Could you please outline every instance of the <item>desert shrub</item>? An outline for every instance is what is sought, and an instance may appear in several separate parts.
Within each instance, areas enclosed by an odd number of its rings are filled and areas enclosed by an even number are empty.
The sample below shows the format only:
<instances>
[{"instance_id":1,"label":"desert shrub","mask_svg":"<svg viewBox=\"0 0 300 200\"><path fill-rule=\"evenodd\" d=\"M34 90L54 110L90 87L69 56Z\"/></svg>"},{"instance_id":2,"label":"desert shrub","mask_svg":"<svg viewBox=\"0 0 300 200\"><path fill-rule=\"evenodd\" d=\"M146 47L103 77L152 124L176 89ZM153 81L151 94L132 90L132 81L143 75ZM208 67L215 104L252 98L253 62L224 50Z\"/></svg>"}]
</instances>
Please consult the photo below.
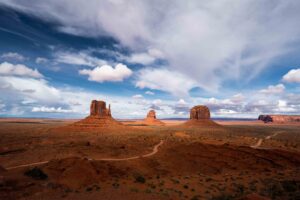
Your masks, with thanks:
<instances>
[{"instance_id":1,"label":"desert shrub","mask_svg":"<svg viewBox=\"0 0 300 200\"><path fill-rule=\"evenodd\" d=\"M235 198L230 195L224 194L220 194L222 195L212 197L211 200L232 200Z\"/></svg>"},{"instance_id":2,"label":"desert shrub","mask_svg":"<svg viewBox=\"0 0 300 200\"><path fill-rule=\"evenodd\" d=\"M139 192L139 189L135 188L130 188L131 193L132 192L137 192L135 193Z\"/></svg>"},{"instance_id":3,"label":"desert shrub","mask_svg":"<svg viewBox=\"0 0 300 200\"><path fill-rule=\"evenodd\" d=\"M120 185L118 184L120 183L116 183L116 182L112 184L113 187L117 189L117 187L118 189Z\"/></svg>"},{"instance_id":4,"label":"desert shrub","mask_svg":"<svg viewBox=\"0 0 300 200\"><path fill-rule=\"evenodd\" d=\"M152 193L151 189L147 189L146 188L145 193Z\"/></svg>"},{"instance_id":5,"label":"desert shrub","mask_svg":"<svg viewBox=\"0 0 300 200\"><path fill-rule=\"evenodd\" d=\"M206 178L206 180L204 181L208 182L212 180L212 178Z\"/></svg>"},{"instance_id":6,"label":"desert shrub","mask_svg":"<svg viewBox=\"0 0 300 200\"><path fill-rule=\"evenodd\" d=\"M46 180L48 177L48 175L43 172L40 168L35 167L35 168L25 171L24 175L31 177L34 179L39 180Z\"/></svg>"},{"instance_id":7,"label":"desert shrub","mask_svg":"<svg viewBox=\"0 0 300 200\"><path fill-rule=\"evenodd\" d=\"M200 198L200 196L198 195L194 196L190 199L193 200L199 200Z\"/></svg>"},{"instance_id":8,"label":"desert shrub","mask_svg":"<svg viewBox=\"0 0 300 200\"><path fill-rule=\"evenodd\" d=\"M281 184L284 190L288 192L295 192L297 189L297 182L292 180L293 181L281 181Z\"/></svg>"},{"instance_id":9,"label":"desert shrub","mask_svg":"<svg viewBox=\"0 0 300 200\"><path fill-rule=\"evenodd\" d=\"M142 175L138 175L135 177L135 181L139 183L145 183L146 181L146 180Z\"/></svg>"},{"instance_id":10,"label":"desert shrub","mask_svg":"<svg viewBox=\"0 0 300 200\"><path fill-rule=\"evenodd\" d=\"M281 186L281 185L276 182L269 182L271 183L267 184L263 191L264 191L265 194L273 199L276 197L278 197L282 195L283 195L283 190Z\"/></svg>"},{"instance_id":11,"label":"desert shrub","mask_svg":"<svg viewBox=\"0 0 300 200\"><path fill-rule=\"evenodd\" d=\"M182 186L184 187L182 188L188 189L190 187L186 184Z\"/></svg>"},{"instance_id":12,"label":"desert shrub","mask_svg":"<svg viewBox=\"0 0 300 200\"><path fill-rule=\"evenodd\" d=\"M175 184L179 184L181 182L179 180L172 178L171 181Z\"/></svg>"},{"instance_id":13,"label":"desert shrub","mask_svg":"<svg viewBox=\"0 0 300 200\"><path fill-rule=\"evenodd\" d=\"M245 188L244 186L240 184L236 184L236 189L238 194L240 195L244 194Z\"/></svg>"}]
</instances>

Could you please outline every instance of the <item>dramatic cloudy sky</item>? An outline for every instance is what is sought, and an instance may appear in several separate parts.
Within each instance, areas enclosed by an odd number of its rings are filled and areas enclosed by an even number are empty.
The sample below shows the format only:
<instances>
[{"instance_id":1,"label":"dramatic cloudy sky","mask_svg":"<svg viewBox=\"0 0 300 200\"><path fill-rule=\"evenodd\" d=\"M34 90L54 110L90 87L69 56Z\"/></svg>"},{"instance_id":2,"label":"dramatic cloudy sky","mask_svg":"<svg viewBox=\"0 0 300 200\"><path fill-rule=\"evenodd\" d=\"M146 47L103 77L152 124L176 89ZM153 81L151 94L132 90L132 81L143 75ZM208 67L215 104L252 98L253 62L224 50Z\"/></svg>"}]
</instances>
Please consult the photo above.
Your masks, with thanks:
<instances>
[{"instance_id":1,"label":"dramatic cloudy sky","mask_svg":"<svg viewBox=\"0 0 300 200\"><path fill-rule=\"evenodd\" d=\"M150 108L155 109L161 118L178 117L188 117L188 111L193 105L204 104L211 109L213 117L256 117L262 113L300 114L300 1L292 0L245 0L241 1L229 0L193 0L187 1L177 0L134 0L130 1L120 0L49 0L45 1L27 0L0 0L0 116L27 117L53 117L76 118L83 117L88 113L90 100L101 99L111 104L113 115L117 118L142 118Z\"/></svg>"}]
</instances>

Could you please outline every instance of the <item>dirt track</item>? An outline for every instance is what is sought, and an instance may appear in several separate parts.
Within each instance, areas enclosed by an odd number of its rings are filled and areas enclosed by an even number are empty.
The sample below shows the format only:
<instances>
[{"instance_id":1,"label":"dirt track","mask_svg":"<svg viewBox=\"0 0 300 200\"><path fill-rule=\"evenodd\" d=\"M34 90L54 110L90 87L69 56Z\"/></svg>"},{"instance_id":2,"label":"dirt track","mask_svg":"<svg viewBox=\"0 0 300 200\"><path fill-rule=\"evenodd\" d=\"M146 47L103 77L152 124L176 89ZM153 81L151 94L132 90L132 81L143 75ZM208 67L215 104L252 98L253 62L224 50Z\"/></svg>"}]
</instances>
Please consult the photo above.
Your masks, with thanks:
<instances>
[{"instance_id":1,"label":"dirt track","mask_svg":"<svg viewBox=\"0 0 300 200\"><path fill-rule=\"evenodd\" d=\"M136 156L124 158L103 158L95 159L87 157L86 158L91 161L121 161L132 160L141 158L145 157L149 157L155 155L158 151L159 146L161 146L164 142L162 139L159 143L154 146L152 152L150 153L139 156ZM48 161L44 161L31 163L27 164L19 165L17 166L7 167L6 170L10 170L18 168L34 166L45 164L49 162L49 159Z\"/></svg>"},{"instance_id":2,"label":"dirt track","mask_svg":"<svg viewBox=\"0 0 300 200\"><path fill-rule=\"evenodd\" d=\"M278 132L277 132L271 135L267 136L264 138L260 138L255 145L252 145L251 148L257 149L258 148L262 148L260 147L262 143L264 140L267 140L271 139L271 138L276 136L280 133L283 133L280 131Z\"/></svg>"}]
</instances>

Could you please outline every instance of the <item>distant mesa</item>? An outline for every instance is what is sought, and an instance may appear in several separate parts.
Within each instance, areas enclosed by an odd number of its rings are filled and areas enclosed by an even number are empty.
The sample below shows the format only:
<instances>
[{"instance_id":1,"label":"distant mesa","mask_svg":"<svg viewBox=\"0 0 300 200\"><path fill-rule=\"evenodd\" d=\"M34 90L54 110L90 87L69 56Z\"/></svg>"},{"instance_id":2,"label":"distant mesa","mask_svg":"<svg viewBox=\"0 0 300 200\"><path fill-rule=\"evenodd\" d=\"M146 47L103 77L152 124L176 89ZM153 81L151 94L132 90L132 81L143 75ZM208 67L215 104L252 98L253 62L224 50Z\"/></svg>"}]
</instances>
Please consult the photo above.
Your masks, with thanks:
<instances>
[{"instance_id":1,"label":"distant mesa","mask_svg":"<svg viewBox=\"0 0 300 200\"><path fill-rule=\"evenodd\" d=\"M156 118L156 114L155 110L150 110L147 115L144 121L144 124L151 125L164 125L164 123Z\"/></svg>"},{"instance_id":2,"label":"distant mesa","mask_svg":"<svg viewBox=\"0 0 300 200\"><path fill-rule=\"evenodd\" d=\"M203 105L196 105L198 106L194 106L191 110L190 108L190 119L183 125L190 126L197 126L201 125L206 126L218 126L218 124L214 122L210 119L210 111L208 107Z\"/></svg>"},{"instance_id":3,"label":"distant mesa","mask_svg":"<svg viewBox=\"0 0 300 200\"><path fill-rule=\"evenodd\" d=\"M260 120L266 123L274 122L275 123L300 123L300 115L259 115L258 120Z\"/></svg>"},{"instance_id":4,"label":"distant mesa","mask_svg":"<svg viewBox=\"0 0 300 200\"><path fill-rule=\"evenodd\" d=\"M110 127L118 125L122 126L121 123L118 122L112 117L111 112L110 104L108 108L106 106L106 102L104 101L100 101L94 100L91 102L90 109L90 115L84 119L74 123L73 126L85 127L89 128L100 127Z\"/></svg>"}]
</instances>

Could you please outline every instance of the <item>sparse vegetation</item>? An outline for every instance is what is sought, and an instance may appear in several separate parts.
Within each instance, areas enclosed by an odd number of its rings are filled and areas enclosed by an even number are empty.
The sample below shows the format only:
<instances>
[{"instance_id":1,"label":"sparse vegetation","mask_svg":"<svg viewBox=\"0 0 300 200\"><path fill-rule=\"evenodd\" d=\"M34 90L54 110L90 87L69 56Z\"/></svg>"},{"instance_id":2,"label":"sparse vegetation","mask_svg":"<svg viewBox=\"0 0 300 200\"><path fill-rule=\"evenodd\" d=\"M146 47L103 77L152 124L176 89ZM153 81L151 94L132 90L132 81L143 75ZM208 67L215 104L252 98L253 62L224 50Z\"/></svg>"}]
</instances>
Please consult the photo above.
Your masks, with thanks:
<instances>
[{"instance_id":1,"label":"sparse vegetation","mask_svg":"<svg viewBox=\"0 0 300 200\"><path fill-rule=\"evenodd\" d=\"M48 175L43 172L40 168L36 167L32 168L34 169L30 169L24 172L26 173L23 173L27 176L34 178L32 179L41 180L46 180L48 177Z\"/></svg>"},{"instance_id":2,"label":"sparse vegetation","mask_svg":"<svg viewBox=\"0 0 300 200\"><path fill-rule=\"evenodd\" d=\"M135 181L139 183L145 183L146 181L147 180L143 177L145 176L140 175L136 175L135 177Z\"/></svg>"},{"instance_id":3,"label":"sparse vegetation","mask_svg":"<svg viewBox=\"0 0 300 200\"><path fill-rule=\"evenodd\" d=\"M251 193L257 193L272 198L295 199L299 190L299 184L298 180L299 174L296 170L297 157L292 156L297 153L289 154L288 150L283 153L279 150L274 151L262 150L257 150L247 147L247 140L251 144L255 143L258 139L251 139L252 131L257 129L250 127L240 127L239 131L246 129L245 133L235 133L236 129L221 130L195 129L185 130L190 137L183 140L174 135L174 131L183 131L178 128L162 127L158 128L154 127L142 127L145 131L134 131L121 133L115 132L105 133L72 133L72 142L63 140L69 135L65 133L57 134L50 134L46 133L42 136L47 138L47 142L43 141L44 146L40 146L34 138L39 138L38 132L34 133L23 131L28 134L22 136L23 140L33 143L37 148L29 150L39 157L49 157L53 154L63 157L67 155L85 156L94 155L101 157L113 157L117 158L130 157L148 153L162 138L165 142L159 153L152 157L131 162L96 162L92 160L78 158L58 159L38 169L45 173L51 170L51 181L44 182L31 180L26 186L32 189L44 187L49 190L62 191L65 199L73 194L86 195L97 192L100 188L96 183L101 184L101 192L105 193L107 188L115 188L116 193L126 190L141 195L149 194L173 198L197 200L198 199L213 199L217 200L238 198ZM10 180L0 182L0 194L2 188L15 188L16 193L23 190L18 188L20 183ZM76 168L77 172L83 173L87 172L88 177L84 177L75 181L70 181L65 177ZM25 151L6 154L1 158L8 161L13 154L17 162L22 161L21 157L27 152L26 148ZM262 138L269 135L265 129L258 128ZM62 154L58 154L56 149L51 147L58 145ZM215 145L215 142L228 142L227 145ZM4 136L4 141L10 141L11 135ZM286 148L291 148L292 144L288 143ZM272 132L276 132L278 128L272 128ZM35 156L29 159L35 162ZM57 180L65 183L64 187ZM23 148L20 143L18 148ZM235 144L240 144L246 146L239 146ZM207 145L206 141L212 142ZM75 176L72 173L69 177ZM287 141L283 140L278 143ZM89 146L86 141L90 142ZM49 140L51 144L47 144Z\"/></svg>"}]
</instances>

